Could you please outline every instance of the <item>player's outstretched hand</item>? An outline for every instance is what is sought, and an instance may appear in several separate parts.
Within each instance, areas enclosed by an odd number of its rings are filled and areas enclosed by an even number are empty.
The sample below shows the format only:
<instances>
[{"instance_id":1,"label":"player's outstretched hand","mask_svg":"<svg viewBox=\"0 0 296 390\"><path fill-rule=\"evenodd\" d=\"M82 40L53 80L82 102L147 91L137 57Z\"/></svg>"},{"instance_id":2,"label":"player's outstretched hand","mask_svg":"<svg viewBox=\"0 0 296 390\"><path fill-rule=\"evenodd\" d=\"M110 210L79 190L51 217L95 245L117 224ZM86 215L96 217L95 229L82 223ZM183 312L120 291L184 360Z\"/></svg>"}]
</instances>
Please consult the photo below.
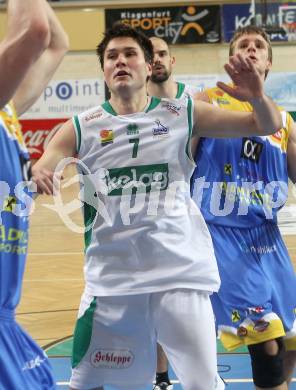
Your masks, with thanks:
<instances>
[{"instance_id":1,"label":"player's outstretched hand","mask_svg":"<svg viewBox=\"0 0 296 390\"><path fill-rule=\"evenodd\" d=\"M58 186L59 183L62 178L60 174L52 172L48 170L43 168L41 169L34 169L34 167L33 166L32 173L32 180L37 186L37 193L40 194L45 194L50 195L55 194L55 189L59 187Z\"/></svg>"},{"instance_id":2,"label":"player's outstretched hand","mask_svg":"<svg viewBox=\"0 0 296 390\"><path fill-rule=\"evenodd\" d=\"M222 82L218 82L216 85L231 96L241 101L247 101L252 102L253 99L261 98L264 94L263 85L263 80L251 59L247 58L243 58L241 54L237 54L229 58L229 63L225 64L224 68L232 80L234 85L230 86Z\"/></svg>"}]
</instances>

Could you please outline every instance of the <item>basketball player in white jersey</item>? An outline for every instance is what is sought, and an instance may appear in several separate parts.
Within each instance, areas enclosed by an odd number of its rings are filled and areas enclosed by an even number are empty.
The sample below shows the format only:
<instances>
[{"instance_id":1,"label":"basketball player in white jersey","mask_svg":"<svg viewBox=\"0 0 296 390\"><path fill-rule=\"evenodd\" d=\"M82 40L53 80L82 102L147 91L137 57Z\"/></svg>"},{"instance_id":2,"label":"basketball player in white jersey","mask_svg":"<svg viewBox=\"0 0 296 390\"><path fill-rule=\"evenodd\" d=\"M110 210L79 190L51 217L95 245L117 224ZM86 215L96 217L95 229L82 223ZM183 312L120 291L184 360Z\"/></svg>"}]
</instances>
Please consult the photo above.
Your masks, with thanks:
<instances>
[{"instance_id":1,"label":"basketball player in white jersey","mask_svg":"<svg viewBox=\"0 0 296 390\"><path fill-rule=\"evenodd\" d=\"M121 390L140 390L152 382L156 364L156 341L161 343L184 390L214 390L216 386L216 334L209 294L218 290L220 282L210 236L203 218L190 196L190 180L194 167L191 146L191 137L200 136L226 137L253 134L264 134L262 128L268 128L272 134L281 127L281 117L273 103L264 95L262 83L251 61L245 61L239 56L232 58L226 68L237 87L233 88L218 83L237 98L250 101L254 109L252 113L227 112L204 102L193 103L191 98L179 100L159 99L147 96L147 79L152 74L153 48L148 38L126 25L119 24L107 31L97 50L107 85L111 93L110 100L77 116L65 123L52 139L45 153L34 167L33 178L40 193L52 194L54 170L61 168L60 162L66 158L78 155L79 169L83 176L84 219L87 227L85 237L85 272L86 286L81 302L74 337L70 389L97 389L106 384Z\"/></svg>"}]
</instances>

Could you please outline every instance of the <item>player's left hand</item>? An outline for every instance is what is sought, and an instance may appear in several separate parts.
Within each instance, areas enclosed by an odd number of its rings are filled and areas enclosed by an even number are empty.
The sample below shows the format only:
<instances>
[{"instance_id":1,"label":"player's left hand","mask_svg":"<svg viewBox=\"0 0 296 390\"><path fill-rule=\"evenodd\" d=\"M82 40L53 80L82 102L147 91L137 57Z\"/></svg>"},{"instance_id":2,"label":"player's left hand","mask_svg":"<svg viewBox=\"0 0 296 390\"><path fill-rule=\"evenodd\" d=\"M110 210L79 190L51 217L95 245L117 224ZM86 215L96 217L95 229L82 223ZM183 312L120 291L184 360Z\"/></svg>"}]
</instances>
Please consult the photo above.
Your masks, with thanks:
<instances>
[{"instance_id":1,"label":"player's left hand","mask_svg":"<svg viewBox=\"0 0 296 390\"><path fill-rule=\"evenodd\" d=\"M248 101L250 102L254 99L260 98L264 95L264 91L263 86L264 81L250 58L244 58L241 54L237 54L229 58L229 63L225 64L224 68L232 80L234 85L232 86L226 84L222 82L218 82L216 85L231 96L241 101Z\"/></svg>"}]
</instances>

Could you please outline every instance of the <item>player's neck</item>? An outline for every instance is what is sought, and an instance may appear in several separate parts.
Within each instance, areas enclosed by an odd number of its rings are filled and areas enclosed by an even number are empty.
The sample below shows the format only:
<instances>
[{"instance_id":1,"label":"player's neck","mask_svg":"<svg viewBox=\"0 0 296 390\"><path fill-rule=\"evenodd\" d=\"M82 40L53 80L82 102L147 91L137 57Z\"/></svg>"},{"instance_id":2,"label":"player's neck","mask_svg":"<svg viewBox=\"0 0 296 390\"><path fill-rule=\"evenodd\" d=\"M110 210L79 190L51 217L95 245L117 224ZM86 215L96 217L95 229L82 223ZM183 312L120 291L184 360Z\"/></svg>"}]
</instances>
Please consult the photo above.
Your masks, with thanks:
<instances>
[{"instance_id":1,"label":"player's neck","mask_svg":"<svg viewBox=\"0 0 296 390\"><path fill-rule=\"evenodd\" d=\"M109 101L111 105L117 114L121 115L125 115L144 111L148 103L149 97L148 98L147 93L146 89L138 93L134 93L133 95L127 96L122 97L122 96L115 94L111 94L111 97Z\"/></svg>"},{"instance_id":2,"label":"player's neck","mask_svg":"<svg viewBox=\"0 0 296 390\"><path fill-rule=\"evenodd\" d=\"M178 86L176 82L171 78L170 78L164 82L160 83L155 83L151 81L148 82L148 94L151 96L155 96L161 98L163 97L168 98L172 98L172 99L176 97L178 89Z\"/></svg>"}]
</instances>

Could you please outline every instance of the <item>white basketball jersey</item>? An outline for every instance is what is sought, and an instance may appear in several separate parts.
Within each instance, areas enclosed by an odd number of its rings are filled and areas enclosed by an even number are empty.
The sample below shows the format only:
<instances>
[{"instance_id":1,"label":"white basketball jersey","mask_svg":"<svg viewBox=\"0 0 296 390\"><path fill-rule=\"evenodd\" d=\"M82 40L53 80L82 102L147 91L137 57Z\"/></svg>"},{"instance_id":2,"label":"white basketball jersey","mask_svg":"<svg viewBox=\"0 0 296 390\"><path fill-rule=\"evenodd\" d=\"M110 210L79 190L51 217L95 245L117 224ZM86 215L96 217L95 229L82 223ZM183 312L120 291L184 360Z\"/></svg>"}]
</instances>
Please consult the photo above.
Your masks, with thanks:
<instances>
[{"instance_id":1,"label":"white basketball jersey","mask_svg":"<svg viewBox=\"0 0 296 390\"><path fill-rule=\"evenodd\" d=\"M192 99L173 100L152 98L148 108L143 112L126 115L117 115L109 103L89 110L73 118L77 140L78 156L81 161L80 169L84 176L84 217L86 225L85 274L87 293L96 296L148 293L178 288L184 288L217 291L220 282L211 239L202 215L190 196L190 179L195 165L190 154L190 143L192 119Z\"/></svg>"}]
</instances>

